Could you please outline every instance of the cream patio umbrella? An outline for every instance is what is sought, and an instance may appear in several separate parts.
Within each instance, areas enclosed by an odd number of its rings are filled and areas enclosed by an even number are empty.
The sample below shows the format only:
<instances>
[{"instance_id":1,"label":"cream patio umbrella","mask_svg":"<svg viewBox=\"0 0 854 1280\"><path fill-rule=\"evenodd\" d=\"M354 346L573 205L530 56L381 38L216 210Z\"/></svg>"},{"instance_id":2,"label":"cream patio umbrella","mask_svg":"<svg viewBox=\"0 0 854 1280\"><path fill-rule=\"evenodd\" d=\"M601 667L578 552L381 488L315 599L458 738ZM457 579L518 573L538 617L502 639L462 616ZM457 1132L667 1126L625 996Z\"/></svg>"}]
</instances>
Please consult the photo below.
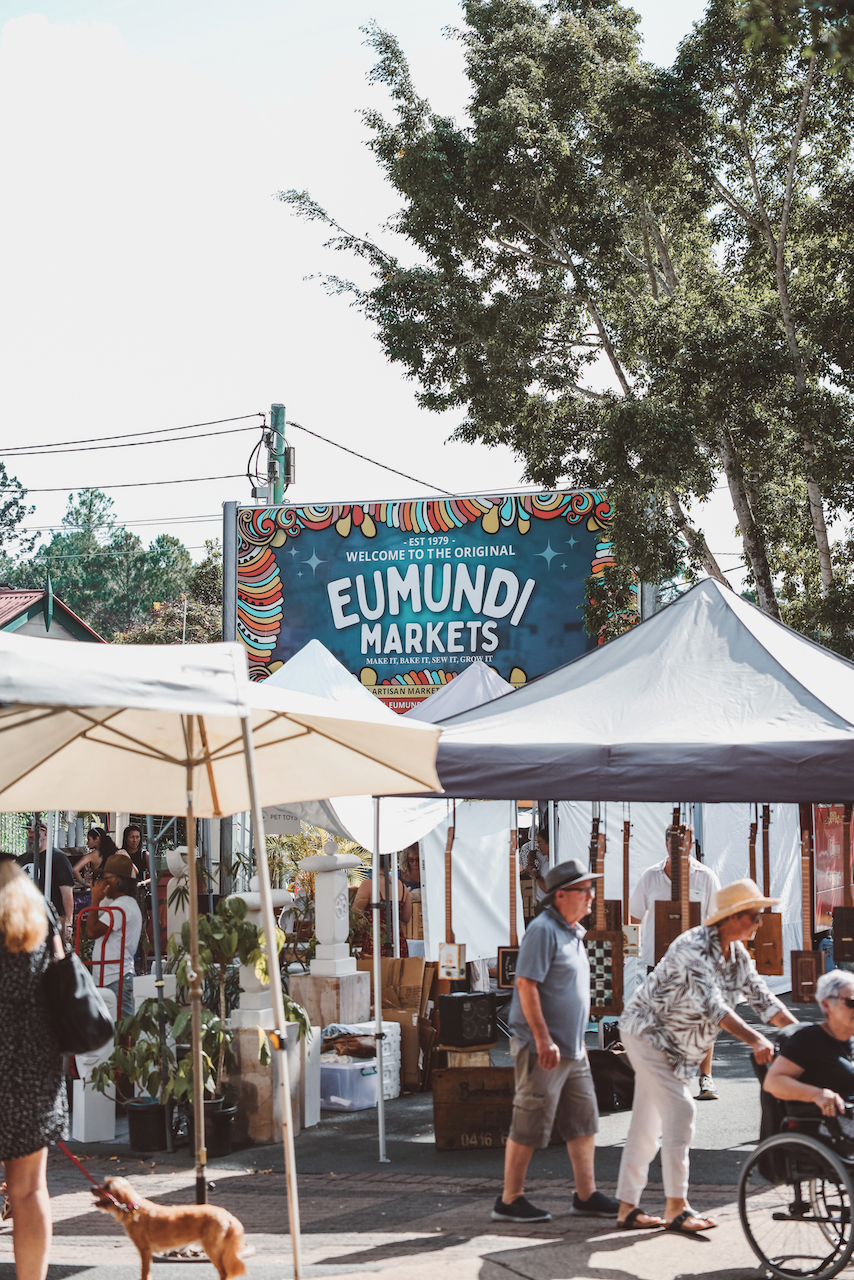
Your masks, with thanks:
<instances>
[{"instance_id":1,"label":"cream patio umbrella","mask_svg":"<svg viewBox=\"0 0 854 1280\"><path fill-rule=\"evenodd\" d=\"M250 683L244 648L238 644L170 646L80 646L0 632L0 811L20 811L65 808L186 813L188 849L194 850L194 819L251 810L274 1011L279 1029L285 1022L263 823L262 805L340 795L389 794L438 789L434 764L439 731L427 726L347 720L338 707L322 699ZM301 1274L299 1218L287 1058L276 1038L290 1225L296 1278ZM201 1099L201 979L198 962L198 916L195 857L188 857L191 942L194 1096ZM197 1201L205 1198L204 1107L195 1106Z\"/></svg>"}]
</instances>

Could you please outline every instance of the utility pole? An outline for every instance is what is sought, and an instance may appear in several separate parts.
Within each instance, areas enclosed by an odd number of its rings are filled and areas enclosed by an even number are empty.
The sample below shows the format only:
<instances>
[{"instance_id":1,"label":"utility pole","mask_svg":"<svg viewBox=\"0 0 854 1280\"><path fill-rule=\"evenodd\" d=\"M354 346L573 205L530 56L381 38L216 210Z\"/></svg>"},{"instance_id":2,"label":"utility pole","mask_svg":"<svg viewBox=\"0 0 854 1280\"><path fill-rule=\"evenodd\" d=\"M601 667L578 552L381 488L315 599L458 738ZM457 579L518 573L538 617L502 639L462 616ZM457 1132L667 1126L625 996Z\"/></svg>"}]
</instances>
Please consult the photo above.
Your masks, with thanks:
<instances>
[{"instance_id":1,"label":"utility pole","mask_svg":"<svg viewBox=\"0 0 854 1280\"><path fill-rule=\"evenodd\" d=\"M268 481L267 500L269 505L281 505L286 491L295 478L295 450L287 445L285 437L285 406L275 402L271 407L270 429L268 433Z\"/></svg>"}]
</instances>

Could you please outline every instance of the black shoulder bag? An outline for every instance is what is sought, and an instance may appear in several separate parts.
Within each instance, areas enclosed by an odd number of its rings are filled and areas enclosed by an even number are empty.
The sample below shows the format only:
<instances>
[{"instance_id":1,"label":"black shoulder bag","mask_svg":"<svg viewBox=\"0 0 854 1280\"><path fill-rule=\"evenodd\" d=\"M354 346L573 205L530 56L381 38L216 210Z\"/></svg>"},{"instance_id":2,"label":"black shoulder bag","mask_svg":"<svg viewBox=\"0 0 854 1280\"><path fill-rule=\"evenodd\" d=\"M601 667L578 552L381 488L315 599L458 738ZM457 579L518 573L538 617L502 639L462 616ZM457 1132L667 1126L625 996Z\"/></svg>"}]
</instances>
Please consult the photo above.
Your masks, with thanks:
<instances>
[{"instance_id":1,"label":"black shoulder bag","mask_svg":"<svg viewBox=\"0 0 854 1280\"><path fill-rule=\"evenodd\" d=\"M53 938L59 936L52 906L48 905L50 962L43 976L47 1008L60 1050L64 1055L90 1052L102 1047L113 1038L114 1025L107 1008L89 972L75 952L57 960L53 950Z\"/></svg>"}]
</instances>

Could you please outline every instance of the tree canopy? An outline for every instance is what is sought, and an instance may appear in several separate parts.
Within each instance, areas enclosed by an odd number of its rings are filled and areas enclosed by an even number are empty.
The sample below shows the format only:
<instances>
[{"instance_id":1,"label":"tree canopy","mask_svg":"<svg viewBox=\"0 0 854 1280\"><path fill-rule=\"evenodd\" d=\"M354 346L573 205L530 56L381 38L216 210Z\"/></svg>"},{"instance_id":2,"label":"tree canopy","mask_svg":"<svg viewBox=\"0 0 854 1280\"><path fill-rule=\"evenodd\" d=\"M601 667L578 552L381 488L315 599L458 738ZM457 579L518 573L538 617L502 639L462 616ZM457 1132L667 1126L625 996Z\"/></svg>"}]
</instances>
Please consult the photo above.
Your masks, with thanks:
<instances>
[{"instance_id":1,"label":"tree canopy","mask_svg":"<svg viewBox=\"0 0 854 1280\"><path fill-rule=\"evenodd\" d=\"M704 571L726 580L704 536L685 514L726 484L758 603L772 616L785 615L802 629L846 648L846 623L854 597L851 547L831 545L826 525L852 507L852 248L847 230L854 214L850 120L854 88L820 50L803 59L800 46L746 46L739 7L730 0L713 0L669 69L654 67L640 57L636 13L612 0L467 0L461 32L471 92L466 122L440 117L417 93L403 52L392 35L373 26L366 33L379 58L371 77L391 96L391 115L366 111L372 151L402 203L384 241L351 234L305 192L281 192L297 212L332 229L330 244L367 262L369 285L328 277L332 292L351 291L387 353L417 384L420 404L435 410L461 409L457 438L512 447L533 483L605 487L614 503L618 573L638 572L647 582Z\"/></svg>"}]
</instances>

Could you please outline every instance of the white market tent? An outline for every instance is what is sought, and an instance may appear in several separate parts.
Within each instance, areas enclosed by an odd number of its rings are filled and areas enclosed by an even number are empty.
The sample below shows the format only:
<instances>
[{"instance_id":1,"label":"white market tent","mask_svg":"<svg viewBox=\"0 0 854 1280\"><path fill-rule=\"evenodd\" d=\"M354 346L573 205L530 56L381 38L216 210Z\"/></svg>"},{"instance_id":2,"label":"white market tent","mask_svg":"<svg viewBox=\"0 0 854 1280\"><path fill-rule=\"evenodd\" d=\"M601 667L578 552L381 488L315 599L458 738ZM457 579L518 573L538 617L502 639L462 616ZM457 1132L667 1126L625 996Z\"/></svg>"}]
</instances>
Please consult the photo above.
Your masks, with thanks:
<instances>
[{"instance_id":1,"label":"white market tent","mask_svg":"<svg viewBox=\"0 0 854 1280\"><path fill-rule=\"evenodd\" d=\"M434 723L483 705L487 702L513 691L514 686L500 676L492 667L477 659L451 680L404 714L403 719Z\"/></svg>"},{"instance_id":2,"label":"white market tent","mask_svg":"<svg viewBox=\"0 0 854 1280\"><path fill-rule=\"evenodd\" d=\"M263 682L263 687L291 691L297 694L320 694L340 708L339 714L370 723L399 726L404 718L387 708L318 640L313 639ZM372 795L337 795L331 799L310 800L288 804L288 809L302 820L331 834L354 841L367 851L374 851L376 823ZM446 809L444 801L433 799L422 800L390 796L382 801L381 811L379 853L394 853L417 841L445 817ZM333 776L329 786L336 787Z\"/></svg>"},{"instance_id":3,"label":"white market tent","mask_svg":"<svg viewBox=\"0 0 854 1280\"><path fill-rule=\"evenodd\" d=\"M850 795L854 784L854 665L779 623L715 581L705 580L633 630L497 701L443 722L437 764L445 795L496 799L539 795L562 800L692 801L725 802L762 800L788 802L836 799Z\"/></svg>"}]
</instances>

